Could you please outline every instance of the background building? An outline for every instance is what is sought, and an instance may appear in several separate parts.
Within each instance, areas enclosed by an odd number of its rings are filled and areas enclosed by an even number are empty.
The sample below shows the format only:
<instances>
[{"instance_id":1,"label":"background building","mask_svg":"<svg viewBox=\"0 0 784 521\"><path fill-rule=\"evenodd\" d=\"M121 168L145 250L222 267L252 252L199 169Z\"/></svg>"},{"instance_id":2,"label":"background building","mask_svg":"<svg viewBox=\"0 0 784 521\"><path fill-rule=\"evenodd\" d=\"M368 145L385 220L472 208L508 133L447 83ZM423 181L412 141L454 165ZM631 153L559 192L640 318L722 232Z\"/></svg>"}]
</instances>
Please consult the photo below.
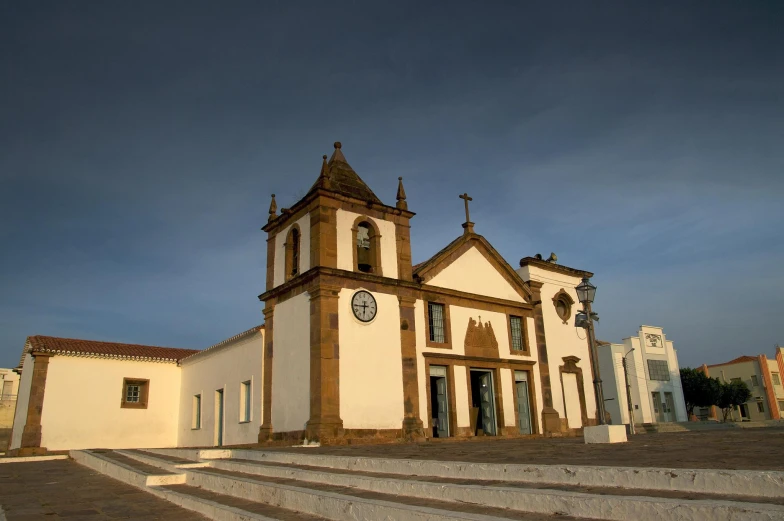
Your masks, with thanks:
<instances>
[{"instance_id":1,"label":"background building","mask_svg":"<svg viewBox=\"0 0 784 521\"><path fill-rule=\"evenodd\" d=\"M676 352L671 341L667 340L662 328L643 325L636 336L625 338L620 345L601 341L598 349L599 353L600 374L602 378L606 412L610 414L613 424L629 424L629 417L626 384L623 367L623 358L626 357L634 420L635 424L658 423L687 421L687 416L680 378L680 370Z\"/></svg>"},{"instance_id":2,"label":"background building","mask_svg":"<svg viewBox=\"0 0 784 521\"><path fill-rule=\"evenodd\" d=\"M776 346L775 359L768 359L766 355L762 354L755 356L744 355L725 363L709 365L703 365L700 369L710 377L718 378L721 382L742 381L747 385L751 392L751 397L749 401L733 410L727 419L734 421L757 421L775 419L780 419L784 406L784 386L782 386L781 376L784 372L784 348ZM712 417L721 418L721 411L715 411L712 415L707 407L694 412L701 419Z\"/></svg>"},{"instance_id":3,"label":"background building","mask_svg":"<svg viewBox=\"0 0 784 521\"><path fill-rule=\"evenodd\" d=\"M4 368L0 368L0 451L4 450L10 437L17 397L19 382L19 375L11 369Z\"/></svg>"}]
</instances>

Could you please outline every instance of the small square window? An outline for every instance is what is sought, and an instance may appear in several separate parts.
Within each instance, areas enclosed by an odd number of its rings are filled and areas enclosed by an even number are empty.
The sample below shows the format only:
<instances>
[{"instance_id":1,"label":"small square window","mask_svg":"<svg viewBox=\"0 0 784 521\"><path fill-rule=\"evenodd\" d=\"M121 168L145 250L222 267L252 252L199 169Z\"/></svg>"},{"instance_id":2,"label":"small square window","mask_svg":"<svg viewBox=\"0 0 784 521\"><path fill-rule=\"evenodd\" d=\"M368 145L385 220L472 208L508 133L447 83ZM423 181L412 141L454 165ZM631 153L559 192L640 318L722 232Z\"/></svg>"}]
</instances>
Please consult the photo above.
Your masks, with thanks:
<instances>
[{"instance_id":1,"label":"small square window","mask_svg":"<svg viewBox=\"0 0 784 521\"><path fill-rule=\"evenodd\" d=\"M780 411L784 411L784 401L779 401L778 403L779 409Z\"/></svg>"},{"instance_id":2,"label":"small square window","mask_svg":"<svg viewBox=\"0 0 784 521\"><path fill-rule=\"evenodd\" d=\"M240 422L247 422L251 421L251 381L246 381L241 383L240 396Z\"/></svg>"},{"instance_id":3,"label":"small square window","mask_svg":"<svg viewBox=\"0 0 784 521\"><path fill-rule=\"evenodd\" d=\"M149 384L149 380L132 378L124 378L123 381L121 408L127 408L146 409L148 405Z\"/></svg>"},{"instance_id":4,"label":"small square window","mask_svg":"<svg viewBox=\"0 0 784 521\"><path fill-rule=\"evenodd\" d=\"M765 412L763 402L759 401L761 402L757 402L758 410L760 412Z\"/></svg>"},{"instance_id":5,"label":"small square window","mask_svg":"<svg viewBox=\"0 0 784 521\"><path fill-rule=\"evenodd\" d=\"M752 375L751 378L751 382L753 387L755 387L759 385L757 375Z\"/></svg>"},{"instance_id":6,"label":"small square window","mask_svg":"<svg viewBox=\"0 0 784 521\"><path fill-rule=\"evenodd\" d=\"M771 373L771 377L772 379L773 385L780 386L781 384L779 373Z\"/></svg>"}]
</instances>

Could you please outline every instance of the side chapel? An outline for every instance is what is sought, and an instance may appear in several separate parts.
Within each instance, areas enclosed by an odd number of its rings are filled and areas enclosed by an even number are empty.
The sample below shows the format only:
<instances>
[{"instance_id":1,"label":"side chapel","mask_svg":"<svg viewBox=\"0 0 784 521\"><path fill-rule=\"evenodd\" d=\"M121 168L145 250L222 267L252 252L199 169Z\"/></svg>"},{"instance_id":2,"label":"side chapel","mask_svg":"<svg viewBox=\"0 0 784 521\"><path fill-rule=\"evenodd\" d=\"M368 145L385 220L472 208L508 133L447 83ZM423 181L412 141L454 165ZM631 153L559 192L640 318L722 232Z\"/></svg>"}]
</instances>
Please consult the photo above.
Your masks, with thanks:
<instances>
[{"instance_id":1,"label":"side chapel","mask_svg":"<svg viewBox=\"0 0 784 521\"><path fill-rule=\"evenodd\" d=\"M260 296L265 322L202 351L43 336L28 336L19 364L20 388L8 454L42 454L48 451L101 447L112 448L194 447L308 441L339 443L354 439L402 439L559 434L595 424L596 414L588 342L582 329L574 328L575 286L590 273L557 264L555 255L524 257L515 271L485 238L475 232L469 214L470 196L462 194L466 216L462 234L427 261L412 266L410 223L415 214L409 209L400 177L395 207L384 204L349 165L338 142L330 159L324 156L319 177L304 197L279 213L274 194L264 230L267 234L266 290Z\"/></svg>"},{"instance_id":2,"label":"side chapel","mask_svg":"<svg viewBox=\"0 0 784 521\"><path fill-rule=\"evenodd\" d=\"M258 297L264 302L265 330L262 420L258 442L283 438L328 441L356 437L420 438L429 437L515 436L544 433L558 433L596 423L588 342L569 321L576 298L574 288L587 273L534 257L524 257L517 273L483 237L475 232L469 216L469 195L463 194L466 216L462 234L431 258L412 266L410 223L415 214L409 210L401 177L395 207L384 204L349 165L338 142L330 159L324 156L319 178L303 198L278 214L274 194L264 230L268 234L266 291Z\"/></svg>"}]
</instances>

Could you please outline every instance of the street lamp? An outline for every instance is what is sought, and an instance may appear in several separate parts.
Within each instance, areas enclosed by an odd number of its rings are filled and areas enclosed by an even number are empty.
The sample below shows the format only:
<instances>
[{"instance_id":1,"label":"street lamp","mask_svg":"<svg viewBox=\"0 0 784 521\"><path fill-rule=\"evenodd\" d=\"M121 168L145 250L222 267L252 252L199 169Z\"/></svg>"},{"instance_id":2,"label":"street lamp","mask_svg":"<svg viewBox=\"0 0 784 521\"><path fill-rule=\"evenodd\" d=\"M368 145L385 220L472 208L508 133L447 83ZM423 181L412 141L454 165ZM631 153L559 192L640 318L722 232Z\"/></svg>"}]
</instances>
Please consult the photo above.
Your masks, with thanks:
<instances>
[{"instance_id":1,"label":"street lamp","mask_svg":"<svg viewBox=\"0 0 784 521\"><path fill-rule=\"evenodd\" d=\"M578 299L583 305L584 309L576 314L575 319L575 327L583 328L587 331L589 342L589 347L593 370L594 379L593 380L595 397L599 416L598 421L600 425L605 425L605 411L601 377L600 376L599 363L596 343L593 324L593 320L598 320L598 316L591 312L591 304L595 299L596 288L586 276L575 289L578 295Z\"/></svg>"},{"instance_id":2,"label":"street lamp","mask_svg":"<svg viewBox=\"0 0 784 521\"><path fill-rule=\"evenodd\" d=\"M593 303L595 296L596 291L596 287L592 284L588 278L583 278L580 284L575 288L578 296L579 301L584 304L589 304Z\"/></svg>"}]
</instances>

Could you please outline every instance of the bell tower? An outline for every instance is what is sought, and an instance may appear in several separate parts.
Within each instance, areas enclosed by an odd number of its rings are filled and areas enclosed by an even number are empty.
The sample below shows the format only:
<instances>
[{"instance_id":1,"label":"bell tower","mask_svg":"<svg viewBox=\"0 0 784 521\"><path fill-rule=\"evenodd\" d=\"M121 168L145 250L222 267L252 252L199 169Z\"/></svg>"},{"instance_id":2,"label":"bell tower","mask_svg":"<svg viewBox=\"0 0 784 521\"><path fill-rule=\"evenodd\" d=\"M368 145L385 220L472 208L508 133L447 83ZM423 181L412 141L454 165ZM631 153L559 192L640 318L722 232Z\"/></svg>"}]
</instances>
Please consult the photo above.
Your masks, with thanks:
<instances>
[{"instance_id":1,"label":"bell tower","mask_svg":"<svg viewBox=\"0 0 784 521\"><path fill-rule=\"evenodd\" d=\"M345 435L340 404L340 314L347 311L340 305L341 292L347 288L374 287L390 295L398 291L396 280L413 283L409 223L415 213L409 212L401 177L398 184L396 207L385 205L351 167L344 156L341 143L336 141L332 157L323 156L319 176L305 196L289 208L282 208L278 215L278 202L272 196L268 223L262 228L267 234L267 260L266 291L258 298L263 301L266 327L263 379L263 416L259 440L303 437L327 442ZM400 338L402 361L405 413L404 429L421 430L416 394L417 384L413 300L399 296ZM305 376L309 385L306 404L300 387Z\"/></svg>"}]
</instances>

